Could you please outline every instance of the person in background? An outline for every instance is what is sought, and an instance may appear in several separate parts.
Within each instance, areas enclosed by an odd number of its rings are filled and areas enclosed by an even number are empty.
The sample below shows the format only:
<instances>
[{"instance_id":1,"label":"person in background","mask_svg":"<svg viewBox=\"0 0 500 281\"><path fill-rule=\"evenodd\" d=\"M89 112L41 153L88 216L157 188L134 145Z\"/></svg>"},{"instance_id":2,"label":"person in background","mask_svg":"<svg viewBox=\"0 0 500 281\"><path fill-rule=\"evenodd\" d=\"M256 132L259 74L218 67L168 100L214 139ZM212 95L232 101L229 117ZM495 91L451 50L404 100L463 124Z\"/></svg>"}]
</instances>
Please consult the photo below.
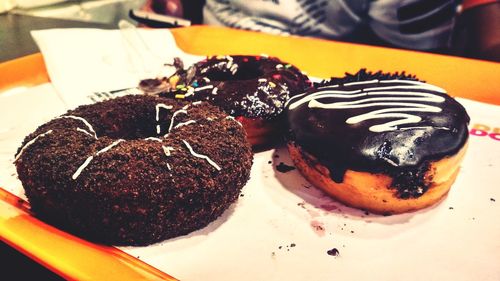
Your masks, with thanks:
<instances>
[{"instance_id":1,"label":"person in background","mask_svg":"<svg viewBox=\"0 0 500 281\"><path fill-rule=\"evenodd\" d=\"M500 0L466 0L462 1L450 0L360 0L354 1L340 0L183 0L148 0L146 6L158 13L187 18L196 23L225 26L282 35L290 35L311 36L337 40L459 55L491 60L500 61Z\"/></svg>"}]
</instances>

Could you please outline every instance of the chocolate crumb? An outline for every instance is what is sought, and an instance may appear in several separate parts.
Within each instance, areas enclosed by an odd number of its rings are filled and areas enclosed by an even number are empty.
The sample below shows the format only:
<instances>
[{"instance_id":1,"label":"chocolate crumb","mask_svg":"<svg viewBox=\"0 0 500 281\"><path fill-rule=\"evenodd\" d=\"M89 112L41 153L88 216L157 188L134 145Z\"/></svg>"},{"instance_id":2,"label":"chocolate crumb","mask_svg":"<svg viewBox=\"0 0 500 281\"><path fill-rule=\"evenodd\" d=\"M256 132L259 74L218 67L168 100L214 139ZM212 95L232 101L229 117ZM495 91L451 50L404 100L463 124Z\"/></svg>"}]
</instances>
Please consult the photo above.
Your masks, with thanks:
<instances>
[{"instance_id":1,"label":"chocolate crumb","mask_svg":"<svg viewBox=\"0 0 500 281\"><path fill-rule=\"evenodd\" d=\"M349 232L354 233L354 231L352 230Z\"/></svg>"},{"instance_id":2,"label":"chocolate crumb","mask_svg":"<svg viewBox=\"0 0 500 281\"><path fill-rule=\"evenodd\" d=\"M244 197L244 196L243 192L241 195L240 193L240 197Z\"/></svg>"},{"instance_id":3,"label":"chocolate crumb","mask_svg":"<svg viewBox=\"0 0 500 281\"><path fill-rule=\"evenodd\" d=\"M295 169L295 167L284 164L286 163L280 162L281 163L277 166L276 167L277 171L281 172L282 173L286 173Z\"/></svg>"},{"instance_id":4,"label":"chocolate crumb","mask_svg":"<svg viewBox=\"0 0 500 281\"><path fill-rule=\"evenodd\" d=\"M268 164L272 164L272 161L268 161Z\"/></svg>"},{"instance_id":5,"label":"chocolate crumb","mask_svg":"<svg viewBox=\"0 0 500 281\"><path fill-rule=\"evenodd\" d=\"M280 249L282 249L282 246L277 247Z\"/></svg>"},{"instance_id":6,"label":"chocolate crumb","mask_svg":"<svg viewBox=\"0 0 500 281\"><path fill-rule=\"evenodd\" d=\"M337 248L333 248L327 251L327 253L328 255L333 256L338 256L339 254L339 252Z\"/></svg>"},{"instance_id":7,"label":"chocolate crumb","mask_svg":"<svg viewBox=\"0 0 500 281\"><path fill-rule=\"evenodd\" d=\"M450 211L451 210L455 209L453 207L449 207Z\"/></svg>"},{"instance_id":8,"label":"chocolate crumb","mask_svg":"<svg viewBox=\"0 0 500 281\"><path fill-rule=\"evenodd\" d=\"M290 246L291 247L295 247L297 245L295 243L291 243Z\"/></svg>"},{"instance_id":9,"label":"chocolate crumb","mask_svg":"<svg viewBox=\"0 0 500 281\"><path fill-rule=\"evenodd\" d=\"M495 202L497 201L493 198L490 198L490 201Z\"/></svg>"},{"instance_id":10,"label":"chocolate crumb","mask_svg":"<svg viewBox=\"0 0 500 281\"><path fill-rule=\"evenodd\" d=\"M371 214L367 211L365 211L364 214L368 216L369 215Z\"/></svg>"}]
</instances>

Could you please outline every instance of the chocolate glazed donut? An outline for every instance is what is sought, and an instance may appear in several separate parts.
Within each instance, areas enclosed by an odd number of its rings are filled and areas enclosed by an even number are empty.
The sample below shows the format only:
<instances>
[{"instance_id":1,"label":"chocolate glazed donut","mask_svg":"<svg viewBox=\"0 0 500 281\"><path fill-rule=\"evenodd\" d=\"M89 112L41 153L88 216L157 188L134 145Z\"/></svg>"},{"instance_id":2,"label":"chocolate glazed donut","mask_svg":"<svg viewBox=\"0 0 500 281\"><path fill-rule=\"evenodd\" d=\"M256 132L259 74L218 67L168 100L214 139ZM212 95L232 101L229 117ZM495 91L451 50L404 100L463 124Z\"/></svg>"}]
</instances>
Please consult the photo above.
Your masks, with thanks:
<instances>
[{"instance_id":1,"label":"chocolate glazed donut","mask_svg":"<svg viewBox=\"0 0 500 281\"><path fill-rule=\"evenodd\" d=\"M210 57L195 64L186 71L180 71L168 80L175 86L175 90L166 92L160 95L173 98L192 100L205 100L219 107L242 123L246 130L250 141L254 146L263 144L269 141L279 132L285 102L292 96L301 93L311 86L310 80L298 69L292 65L281 61L277 58L265 56L218 56Z\"/></svg>"},{"instance_id":2,"label":"chocolate glazed donut","mask_svg":"<svg viewBox=\"0 0 500 281\"><path fill-rule=\"evenodd\" d=\"M458 165L464 153L468 137L468 127L469 117L464 108L441 88L418 81L413 76L377 73L372 74L362 70L358 73L341 79L335 79L318 84L316 89L289 99L286 108L290 131L288 138L290 152L299 169L311 181L338 199L349 205L379 213L399 213L422 208L435 202L445 195L458 172ZM365 187L359 187L354 183L362 183ZM364 180L356 176L367 176Z\"/></svg>"}]
</instances>

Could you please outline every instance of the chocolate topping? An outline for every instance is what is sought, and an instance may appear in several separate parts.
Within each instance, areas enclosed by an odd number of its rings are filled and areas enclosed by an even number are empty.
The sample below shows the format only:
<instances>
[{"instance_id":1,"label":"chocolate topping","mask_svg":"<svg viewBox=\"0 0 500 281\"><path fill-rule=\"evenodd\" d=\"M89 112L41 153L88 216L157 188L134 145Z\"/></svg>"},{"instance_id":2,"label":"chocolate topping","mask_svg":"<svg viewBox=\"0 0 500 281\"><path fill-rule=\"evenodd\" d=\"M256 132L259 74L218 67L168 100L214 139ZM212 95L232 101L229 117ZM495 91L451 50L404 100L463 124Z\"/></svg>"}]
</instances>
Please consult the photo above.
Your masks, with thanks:
<instances>
[{"instance_id":1,"label":"chocolate topping","mask_svg":"<svg viewBox=\"0 0 500 281\"><path fill-rule=\"evenodd\" d=\"M206 100L219 107L232 116L241 116L253 118L273 119L282 113L284 104L290 97L303 92L310 86L310 81L297 68L274 57L254 56L243 56L224 56L210 57L194 65L186 71L180 71L176 74L180 77L176 90L163 93L162 96L173 97L191 100Z\"/></svg>"},{"instance_id":2,"label":"chocolate topping","mask_svg":"<svg viewBox=\"0 0 500 281\"><path fill-rule=\"evenodd\" d=\"M431 162L457 153L467 141L469 117L463 107L440 88L417 81L414 77L394 79L392 75L377 73L376 77L366 73L360 74L363 80L355 82L351 76L346 82L340 79L336 80L339 84L324 82L317 89L292 98L286 106L290 130L289 139L329 169L331 178L338 183L343 181L344 174L347 169L376 173L386 173L393 177L392 187L397 189L399 198L419 197L427 190L430 179L424 178Z\"/></svg>"},{"instance_id":3,"label":"chocolate topping","mask_svg":"<svg viewBox=\"0 0 500 281\"><path fill-rule=\"evenodd\" d=\"M241 189L248 179L252 161L251 149L241 126L214 106L207 103L188 104L181 101L150 96L126 96L92 105L82 106L48 122L26 137L16 156L16 167L32 209L36 215L60 227L94 241L123 245L146 245L168 238L186 234L205 226L223 213L238 197Z\"/></svg>"}]
</instances>

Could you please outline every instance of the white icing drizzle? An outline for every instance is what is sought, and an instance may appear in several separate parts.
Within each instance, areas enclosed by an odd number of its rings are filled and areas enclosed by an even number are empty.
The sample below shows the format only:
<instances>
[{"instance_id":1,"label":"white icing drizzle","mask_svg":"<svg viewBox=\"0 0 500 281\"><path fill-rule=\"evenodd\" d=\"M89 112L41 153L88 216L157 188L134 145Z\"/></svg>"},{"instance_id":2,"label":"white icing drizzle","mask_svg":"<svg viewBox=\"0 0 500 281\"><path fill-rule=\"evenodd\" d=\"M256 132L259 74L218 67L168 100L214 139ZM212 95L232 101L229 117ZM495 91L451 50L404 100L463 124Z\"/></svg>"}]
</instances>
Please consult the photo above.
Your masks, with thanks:
<instances>
[{"instance_id":1,"label":"white icing drizzle","mask_svg":"<svg viewBox=\"0 0 500 281\"><path fill-rule=\"evenodd\" d=\"M238 66L237 64L233 64L230 68L231 73L234 75L237 71Z\"/></svg>"},{"instance_id":2,"label":"white icing drizzle","mask_svg":"<svg viewBox=\"0 0 500 281\"><path fill-rule=\"evenodd\" d=\"M192 148L188 142L184 140L182 140L185 145L188 149L191 154L195 157L201 158L204 159L211 165L216 169L219 171L221 170L221 167L211 159L208 156L196 153L197 152L194 152Z\"/></svg>"},{"instance_id":3,"label":"white icing drizzle","mask_svg":"<svg viewBox=\"0 0 500 281\"><path fill-rule=\"evenodd\" d=\"M168 135L168 134L171 130L173 128L174 122L175 117L179 114L184 113L182 114L187 114L187 111L183 109L180 109L173 113L170 124L167 135Z\"/></svg>"},{"instance_id":4,"label":"white icing drizzle","mask_svg":"<svg viewBox=\"0 0 500 281\"><path fill-rule=\"evenodd\" d=\"M172 170L171 166L168 162L167 164L167 168L170 170Z\"/></svg>"},{"instance_id":5,"label":"white icing drizzle","mask_svg":"<svg viewBox=\"0 0 500 281\"><path fill-rule=\"evenodd\" d=\"M72 180L76 180L83 170L90 164L94 157L95 156L89 156L85 161L76 171L72 176ZM113 147L120 143L120 142L124 141L123 139L119 139L102 149L98 151L95 155L96 156L97 156L109 150Z\"/></svg>"},{"instance_id":6,"label":"white icing drizzle","mask_svg":"<svg viewBox=\"0 0 500 281\"><path fill-rule=\"evenodd\" d=\"M184 110L186 110L191 106L188 104L183 107L181 108Z\"/></svg>"},{"instance_id":7,"label":"white icing drizzle","mask_svg":"<svg viewBox=\"0 0 500 281\"><path fill-rule=\"evenodd\" d=\"M169 110L173 108L173 106L164 104L162 103L158 103L160 104L157 104L155 108L156 108L156 121L157 123L159 122L159 114L160 108L163 108ZM156 128L157 130L157 134L159 134L161 130L160 124L158 124L157 124Z\"/></svg>"},{"instance_id":8,"label":"white icing drizzle","mask_svg":"<svg viewBox=\"0 0 500 281\"><path fill-rule=\"evenodd\" d=\"M259 78L261 79L258 79L258 82L264 83L262 82L267 82L267 79L263 78Z\"/></svg>"},{"instance_id":9,"label":"white icing drizzle","mask_svg":"<svg viewBox=\"0 0 500 281\"><path fill-rule=\"evenodd\" d=\"M371 84L379 82L380 81L376 79L372 79L374 80L361 81L346 83L342 85L346 86L359 85L367 84ZM339 85L334 85L337 86Z\"/></svg>"},{"instance_id":10,"label":"white icing drizzle","mask_svg":"<svg viewBox=\"0 0 500 281\"><path fill-rule=\"evenodd\" d=\"M355 124L372 119L397 118L397 120L391 121L381 124L371 126L369 130L373 132L380 132L396 130L398 125L419 123L422 119L419 115L409 114L406 112L441 112L441 107L430 105L421 102L436 103L441 103L445 101L444 97L424 91L430 91L446 93L442 88L416 81L400 80L370 80L343 84L347 86L352 85L374 84L378 82L383 83L401 83L407 85L393 85L386 87L374 87L350 91L332 90L330 89L339 87L337 85L329 87L322 87L322 90L306 96L300 95L301 99L289 104L289 109L292 110L301 105L308 102L308 108L337 109L370 108L371 107L387 107L350 117L346 121L347 124ZM344 99L348 100L329 103L324 103L317 100L323 98L331 98ZM290 100L294 100L298 97L296 97Z\"/></svg>"},{"instance_id":11,"label":"white icing drizzle","mask_svg":"<svg viewBox=\"0 0 500 281\"><path fill-rule=\"evenodd\" d=\"M76 171L72 176L72 178L74 181L89 164L92 161L93 157L94 156L89 156L85 161Z\"/></svg>"},{"instance_id":12,"label":"white icing drizzle","mask_svg":"<svg viewBox=\"0 0 500 281\"><path fill-rule=\"evenodd\" d=\"M203 102L201 101L195 101L197 102L193 102L192 105L199 105Z\"/></svg>"},{"instance_id":13,"label":"white icing drizzle","mask_svg":"<svg viewBox=\"0 0 500 281\"><path fill-rule=\"evenodd\" d=\"M76 130L84 133L92 137L93 138L97 139L95 135L92 134L84 129L77 127Z\"/></svg>"},{"instance_id":14,"label":"white icing drizzle","mask_svg":"<svg viewBox=\"0 0 500 281\"><path fill-rule=\"evenodd\" d=\"M146 140L150 140L155 141L162 142L162 139L154 137L150 137L143 139Z\"/></svg>"},{"instance_id":15,"label":"white icing drizzle","mask_svg":"<svg viewBox=\"0 0 500 281\"><path fill-rule=\"evenodd\" d=\"M205 86L199 87L194 89L195 92L201 91L202 90L215 88L214 87L213 85L207 85Z\"/></svg>"},{"instance_id":16,"label":"white icing drizzle","mask_svg":"<svg viewBox=\"0 0 500 281\"><path fill-rule=\"evenodd\" d=\"M179 123L173 128L176 129L180 127L195 123L197 122L194 120L190 120L188 121Z\"/></svg>"},{"instance_id":17,"label":"white icing drizzle","mask_svg":"<svg viewBox=\"0 0 500 281\"><path fill-rule=\"evenodd\" d=\"M171 151L172 151L176 150L172 147L170 146L162 146L162 148L164 152L167 157L171 156Z\"/></svg>"},{"instance_id":18,"label":"white icing drizzle","mask_svg":"<svg viewBox=\"0 0 500 281\"><path fill-rule=\"evenodd\" d=\"M212 90L211 94L213 95L217 95L218 88L216 87L215 86Z\"/></svg>"},{"instance_id":19,"label":"white icing drizzle","mask_svg":"<svg viewBox=\"0 0 500 281\"><path fill-rule=\"evenodd\" d=\"M94 135L95 139L97 139L98 138L95 131L90 123L85 119L81 117L70 115L66 115L64 116L60 116L54 119L59 119L66 118L78 120L83 122L89 129Z\"/></svg>"},{"instance_id":20,"label":"white icing drizzle","mask_svg":"<svg viewBox=\"0 0 500 281\"><path fill-rule=\"evenodd\" d=\"M34 142L40 138L45 136L53 132L53 130L49 130L44 133L42 133L38 135L34 138L28 142L21 148L20 152L16 155L15 160L16 162L18 159L23 153L27 147L31 146Z\"/></svg>"},{"instance_id":21,"label":"white icing drizzle","mask_svg":"<svg viewBox=\"0 0 500 281\"><path fill-rule=\"evenodd\" d=\"M123 139L119 139L115 141L106 147L100 150L96 153L96 156L109 150L113 147L120 143L120 142L124 141Z\"/></svg>"},{"instance_id":22,"label":"white icing drizzle","mask_svg":"<svg viewBox=\"0 0 500 281\"><path fill-rule=\"evenodd\" d=\"M243 126L242 123L237 120L232 116L229 116L229 115L224 118L227 119L235 121L238 125Z\"/></svg>"}]
</instances>

